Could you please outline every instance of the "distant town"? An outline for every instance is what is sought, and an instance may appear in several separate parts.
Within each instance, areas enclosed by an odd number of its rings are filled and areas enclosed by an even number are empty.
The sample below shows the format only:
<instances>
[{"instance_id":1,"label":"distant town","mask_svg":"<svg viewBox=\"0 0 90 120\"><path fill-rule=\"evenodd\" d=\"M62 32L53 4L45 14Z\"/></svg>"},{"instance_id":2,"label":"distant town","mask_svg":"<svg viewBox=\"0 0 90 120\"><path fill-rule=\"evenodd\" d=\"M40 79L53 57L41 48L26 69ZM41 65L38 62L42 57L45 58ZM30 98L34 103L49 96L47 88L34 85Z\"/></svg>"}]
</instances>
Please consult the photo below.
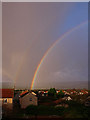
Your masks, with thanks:
<instances>
[{"instance_id":1,"label":"distant town","mask_svg":"<svg viewBox=\"0 0 90 120\"><path fill-rule=\"evenodd\" d=\"M25 89L21 90L15 89L1 89L2 93L2 97L0 100L2 103L2 119L7 118L31 118L50 117L50 115L52 119L52 117L59 118L57 117L64 118L88 118L88 109L90 112L90 97L89 90L85 89L58 89L58 90L54 88L49 88L51 89L45 89L31 90Z\"/></svg>"}]
</instances>

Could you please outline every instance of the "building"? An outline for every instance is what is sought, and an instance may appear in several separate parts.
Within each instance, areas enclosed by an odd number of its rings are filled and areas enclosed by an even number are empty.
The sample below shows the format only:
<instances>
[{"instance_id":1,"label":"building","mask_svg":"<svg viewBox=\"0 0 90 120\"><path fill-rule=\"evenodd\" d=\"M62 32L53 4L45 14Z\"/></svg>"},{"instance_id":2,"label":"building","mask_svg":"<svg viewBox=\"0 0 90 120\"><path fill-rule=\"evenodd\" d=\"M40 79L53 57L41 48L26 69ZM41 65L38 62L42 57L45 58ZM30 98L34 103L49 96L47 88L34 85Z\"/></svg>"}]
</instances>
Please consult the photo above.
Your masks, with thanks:
<instances>
[{"instance_id":1,"label":"building","mask_svg":"<svg viewBox=\"0 0 90 120\"><path fill-rule=\"evenodd\" d=\"M16 92L18 93L14 93L13 103L14 101L14 103L19 102L19 97L21 93L21 91Z\"/></svg>"},{"instance_id":2,"label":"building","mask_svg":"<svg viewBox=\"0 0 90 120\"><path fill-rule=\"evenodd\" d=\"M33 92L27 91L25 91L21 93L20 96L20 100L19 98L20 102L21 108L24 109L30 105L38 105L38 100L36 94Z\"/></svg>"},{"instance_id":3,"label":"building","mask_svg":"<svg viewBox=\"0 0 90 120\"><path fill-rule=\"evenodd\" d=\"M88 96L85 101L85 106L86 106L90 107L90 96Z\"/></svg>"},{"instance_id":4,"label":"building","mask_svg":"<svg viewBox=\"0 0 90 120\"><path fill-rule=\"evenodd\" d=\"M14 89L0 89L0 106L5 107L11 109L13 108L13 101L14 93Z\"/></svg>"},{"instance_id":5,"label":"building","mask_svg":"<svg viewBox=\"0 0 90 120\"><path fill-rule=\"evenodd\" d=\"M69 96L67 97L62 98L62 100L69 101L73 99Z\"/></svg>"}]
</instances>

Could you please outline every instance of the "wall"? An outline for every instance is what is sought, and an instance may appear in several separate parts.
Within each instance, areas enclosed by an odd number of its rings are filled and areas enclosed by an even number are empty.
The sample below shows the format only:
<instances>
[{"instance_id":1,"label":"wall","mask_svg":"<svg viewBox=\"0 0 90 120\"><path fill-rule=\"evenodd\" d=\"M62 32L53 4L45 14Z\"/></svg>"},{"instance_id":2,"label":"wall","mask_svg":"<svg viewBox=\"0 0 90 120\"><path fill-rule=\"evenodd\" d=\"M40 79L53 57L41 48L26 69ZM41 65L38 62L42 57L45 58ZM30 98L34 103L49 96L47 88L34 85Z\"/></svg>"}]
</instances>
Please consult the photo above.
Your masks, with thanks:
<instances>
[{"instance_id":1,"label":"wall","mask_svg":"<svg viewBox=\"0 0 90 120\"><path fill-rule=\"evenodd\" d=\"M30 93L21 98L20 99L21 108L23 108L23 109L30 105L38 105L37 101L37 97L33 95Z\"/></svg>"}]
</instances>

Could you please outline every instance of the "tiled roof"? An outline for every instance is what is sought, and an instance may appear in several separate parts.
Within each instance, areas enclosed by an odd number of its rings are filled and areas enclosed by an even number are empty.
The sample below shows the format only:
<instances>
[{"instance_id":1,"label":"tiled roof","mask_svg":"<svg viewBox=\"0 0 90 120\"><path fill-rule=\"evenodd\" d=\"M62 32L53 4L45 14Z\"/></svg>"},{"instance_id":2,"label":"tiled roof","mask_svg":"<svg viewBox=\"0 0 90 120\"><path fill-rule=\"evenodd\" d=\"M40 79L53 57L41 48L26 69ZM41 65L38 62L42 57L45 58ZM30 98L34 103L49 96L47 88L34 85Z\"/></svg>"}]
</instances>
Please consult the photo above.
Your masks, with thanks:
<instances>
[{"instance_id":1,"label":"tiled roof","mask_svg":"<svg viewBox=\"0 0 90 120\"><path fill-rule=\"evenodd\" d=\"M32 94L36 96L36 95L33 91Z\"/></svg>"},{"instance_id":2,"label":"tiled roof","mask_svg":"<svg viewBox=\"0 0 90 120\"><path fill-rule=\"evenodd\" d=\"M22 97L29 93L28 91L25 91L21 93L20 96L21 97Z\"/></svg>"},{"instance_id":3,"label":"tiled roof","mask_svg":"<svg viewBox=\"0 0 90 120\"><path fill-rule=\"evenodd\" d=\"M61 102L62 101L61 97L60 99L54 101L55 104L57 104Z\"/></svg>"},{"instance_id":4,"label":"tiled roof","mask_svg":"<svg viewBox=\"0 0 90 120\"><path fill-rule=\"evenodd\" d=\"M0 89L0 98L13 98L14 96L14 89Z\"/></svg>"},{"instance_id":5,"label":"tiled roof","mask_svg":"<svg viewBox=\"0 0 90 120\"><path fill-rule=\"evenodd\" d=\"M36 95L35 96L37 95L33 92L31 92L27 90L23 92L20 94L20 97L22 97L28 94L28 93L32 93L32 95Z\"/></svg>"}]
</instances>

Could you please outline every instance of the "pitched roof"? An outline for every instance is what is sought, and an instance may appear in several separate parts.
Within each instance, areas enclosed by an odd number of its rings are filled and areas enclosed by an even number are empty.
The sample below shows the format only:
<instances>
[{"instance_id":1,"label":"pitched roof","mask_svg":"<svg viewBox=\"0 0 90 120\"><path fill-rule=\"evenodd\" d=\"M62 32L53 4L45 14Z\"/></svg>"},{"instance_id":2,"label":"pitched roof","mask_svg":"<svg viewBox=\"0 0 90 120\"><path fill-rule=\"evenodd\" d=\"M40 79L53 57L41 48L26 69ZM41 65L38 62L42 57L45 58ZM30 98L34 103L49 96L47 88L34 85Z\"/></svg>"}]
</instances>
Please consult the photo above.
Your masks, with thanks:
<instances>
[{"instance_id":1,"label":"pitched roof","mask_svg":"<svg viewBox=\"0 0 90 120\"><path fill-rule=\"evenodd\" d=\"M14 96L14 89L0 89L0 98L13 98Z\"/></svg>"},{"instance_id":2,"label":"pitched roof","mask_svg":"<svg viewBox=\"0 0 90 120\"><path fill-rule=\"evenodd\" d=\"M20 96L21 97L22 97L29 93L28 91L25 91L21 93Z\"/></svg>"},{"instance_id":3,"label":"pitched roof","mask_svg":"<svg viewBox=\"0 0 90 120\"><path fill-rule=\"evenodd\" d=\"M29 93L33 93L31 94L35 96L37 95L33 92L31 92L27 90L23 92L20 94L20 97L22 97L28 94Z\"/></svg>"},{"instance_id":4,"label":"pitched roof","mask_svg":"<svg viewBox=\"0 0 90 120\"><path fill-rule=\"evenodd\" d=\"M57 104L61 102L62 101L61 97L60 99L53 101L53 103Z\"/></svg>"},{"instance_id":5,"label":"pitched roof","mask_svg":"<svg viewBox=\"0 0 90 120\"><path fill-rule=\"evenodd\" d=\"M36 96L36 93L32 92L32 94Z\"/></svg>"}]
</instances>

